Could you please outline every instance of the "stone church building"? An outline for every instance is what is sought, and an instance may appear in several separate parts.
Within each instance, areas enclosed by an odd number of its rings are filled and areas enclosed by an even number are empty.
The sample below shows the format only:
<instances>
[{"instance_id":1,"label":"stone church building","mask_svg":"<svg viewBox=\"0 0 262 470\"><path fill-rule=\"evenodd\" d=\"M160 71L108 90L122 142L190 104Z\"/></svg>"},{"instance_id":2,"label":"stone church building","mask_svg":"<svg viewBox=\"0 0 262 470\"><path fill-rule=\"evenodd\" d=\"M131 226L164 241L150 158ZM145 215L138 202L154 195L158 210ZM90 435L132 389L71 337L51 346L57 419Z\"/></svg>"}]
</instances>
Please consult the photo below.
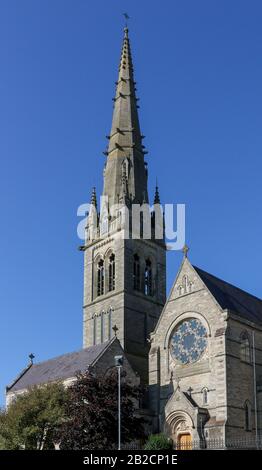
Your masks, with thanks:
<instances>
[{"instance_id":1,"label":"stone church building","mask_svg":"<svg viewBox=\"0 0 262 470\"><path fill-rule=\"evenodd\" d=\"M147 181L148 172L145 154L144 137L141 133L138 114L138 104L128 32L125 28L114 103L112 125L105 154L106 158L104 173L103 202L98 214L97 193L93 190L87 222L85 243L81 248L84 260L83 349L37 364L30 363L6 390L7 404L18 394L23 392L31 386L58 380L71 383L77 370L84 371L91 365L101 373L114 366L114 355L124 354L124 367L132 381L139 381L146 386L147 391L144 402L144 410L148 415L152 433L163 431L175 441L186 442L196 439L205 440L219 437L225 441L238 437L245 438L259 435L262 425L261 419L262 403L262 300L190 264L185 247L182 263L168 298L166 298L166 251L165 238L156 236L156 216L161 214L158 186L150 212L142 212L137 229L132 210L135 205L149 207ZM150 222L151 234L147 237L139 237L145 218Z\"/></svg>"}]
</instances>

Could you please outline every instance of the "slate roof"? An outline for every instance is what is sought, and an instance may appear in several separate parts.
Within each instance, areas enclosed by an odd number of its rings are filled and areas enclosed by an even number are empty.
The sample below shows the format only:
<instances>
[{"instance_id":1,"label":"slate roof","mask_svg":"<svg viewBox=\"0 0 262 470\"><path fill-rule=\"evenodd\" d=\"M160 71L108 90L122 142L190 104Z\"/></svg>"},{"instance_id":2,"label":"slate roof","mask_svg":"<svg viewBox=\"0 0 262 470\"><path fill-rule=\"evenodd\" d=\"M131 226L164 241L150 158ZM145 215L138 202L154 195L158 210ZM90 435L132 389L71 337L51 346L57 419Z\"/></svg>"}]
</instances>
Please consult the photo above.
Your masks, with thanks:
<instances>
[{"instance_id":1,"label":"slate roof","mask_svg":"<svg viewBox=\"0 0 262 470\"><path fill-rule=\"evenodd\" d=\"M195 270L209 290L222 308L230 310L242 318L255 323L262 325L262 300L242 290L237 287L222 280L204 271L197 267L193 266Z\"/></svg>"},{"instance_id":2,"label":"slate roof","mask_svg":"<svg viewBox=\"0 0 262 470\"><path fill-rule=\"evenodd\" d=\"M197 407L198 407L197 403L195 401L192 397L188 392L183 392L184 395L191 404L192 406L196 408Z\"/></svg>"},{"instance_id":3,"label":"slate roof","mask_svg":"<svg viewBox=\"0 0 262 470\"><path fill-rule=\"evenodd\" d=\"M34 385L60 380L64 380L75 376L76 372L79 371L83 372L98 359L107 348L109 344L113 342L115 338L104 343L86 348L79 351L65 354L40 363L36 363L24 370L22 372L18 377L7 389L7 391L15 391L24 389Z\"/></svg>"}]
</instances>

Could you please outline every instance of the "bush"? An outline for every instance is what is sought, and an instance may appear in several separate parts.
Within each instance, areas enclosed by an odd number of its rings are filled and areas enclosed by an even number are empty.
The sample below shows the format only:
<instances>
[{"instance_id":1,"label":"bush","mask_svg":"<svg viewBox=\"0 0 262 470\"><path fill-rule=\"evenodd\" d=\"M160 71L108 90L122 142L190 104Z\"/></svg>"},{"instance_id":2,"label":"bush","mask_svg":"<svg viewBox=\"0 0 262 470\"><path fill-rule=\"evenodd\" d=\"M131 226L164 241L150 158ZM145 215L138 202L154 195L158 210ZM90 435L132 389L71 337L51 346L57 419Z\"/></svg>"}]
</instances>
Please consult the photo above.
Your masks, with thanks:
<instances>
[{"instance_id":1,"label":"bush","mask_svg":"<svg viewBox=\"0 0 262 470\"><path fill-rule=\"evenodd\" d=\"M145 450L156 450L171 449L172 447L172 440L168 439L166 435L162 433L158 434L154 434L150 435L144 447Z\"/></svg>"}]
</instances>

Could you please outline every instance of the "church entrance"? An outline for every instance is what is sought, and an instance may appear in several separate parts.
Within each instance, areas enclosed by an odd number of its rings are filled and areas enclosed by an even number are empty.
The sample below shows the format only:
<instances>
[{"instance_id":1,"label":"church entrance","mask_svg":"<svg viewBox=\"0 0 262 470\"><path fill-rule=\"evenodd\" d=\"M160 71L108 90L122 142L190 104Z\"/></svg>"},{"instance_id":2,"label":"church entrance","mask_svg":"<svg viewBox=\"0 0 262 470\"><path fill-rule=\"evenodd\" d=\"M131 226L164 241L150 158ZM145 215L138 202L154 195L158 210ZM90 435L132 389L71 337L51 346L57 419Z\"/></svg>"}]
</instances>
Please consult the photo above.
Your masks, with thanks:
<instances>
[{"instance_id":1,"label":"church entrance","mask_svg":"<svg viewBox=\"0 0 262 470\"><path fill-rule=\"evenodd\" d=\"M178 435L177 449L180 450L192 450L192 437L190 433L184 433Z\"/></svg>"}]
</instances>

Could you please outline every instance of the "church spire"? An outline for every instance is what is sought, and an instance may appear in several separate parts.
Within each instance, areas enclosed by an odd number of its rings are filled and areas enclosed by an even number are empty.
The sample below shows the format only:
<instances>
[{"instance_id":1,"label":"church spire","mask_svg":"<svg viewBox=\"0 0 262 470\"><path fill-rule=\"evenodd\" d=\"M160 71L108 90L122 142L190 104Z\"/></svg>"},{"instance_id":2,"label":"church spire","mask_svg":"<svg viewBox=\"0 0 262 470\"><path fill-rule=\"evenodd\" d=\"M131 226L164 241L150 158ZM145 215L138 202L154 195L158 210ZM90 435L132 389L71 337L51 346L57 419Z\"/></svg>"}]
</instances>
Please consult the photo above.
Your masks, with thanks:
<instances>
[{"instance_id":1,"label":"church spire","mask_svg":"<svg viewBox=\"0 0 262 470\"><path fill-rule=\"evenodd\" d=\"M94 186L92 190L91 201L91 205L93 205L97 210L97 200L96 193L96 189Z\"/></svg>"},{"instance_id":2,"label":"church spire","mask_svg":"<svg viewBox=\"0 0 262 470\"><path fill-rule=\"evenodd\" d=\"M119 68L118 80L116 83L116 92L114 100L114 106L111 130L107 150L105 153L107 157L104 176L104 189L103 194L109 198L109 205L116 204L122 191L123 173L125 173L126 177L130 202L142 203L144 199L148 202L147 183L147 174L144 159L145 152L140 129L136 91L133 71L133 67L130 44L127 27L124 28L124 36ZM123 171L123 165L125 165L125 170Z\"/></svg>"},{"instance_id":3,"label":"church spire","mask_svg":"<svg viewBox=\"0 0 262 470\"><path fill-rule=\"evenodd\" d=\"M160 199L159 190L157 182L156 183L155 192L154 201L154 205L156 204L160 204Z\"/></svg>"}]
</instances>

